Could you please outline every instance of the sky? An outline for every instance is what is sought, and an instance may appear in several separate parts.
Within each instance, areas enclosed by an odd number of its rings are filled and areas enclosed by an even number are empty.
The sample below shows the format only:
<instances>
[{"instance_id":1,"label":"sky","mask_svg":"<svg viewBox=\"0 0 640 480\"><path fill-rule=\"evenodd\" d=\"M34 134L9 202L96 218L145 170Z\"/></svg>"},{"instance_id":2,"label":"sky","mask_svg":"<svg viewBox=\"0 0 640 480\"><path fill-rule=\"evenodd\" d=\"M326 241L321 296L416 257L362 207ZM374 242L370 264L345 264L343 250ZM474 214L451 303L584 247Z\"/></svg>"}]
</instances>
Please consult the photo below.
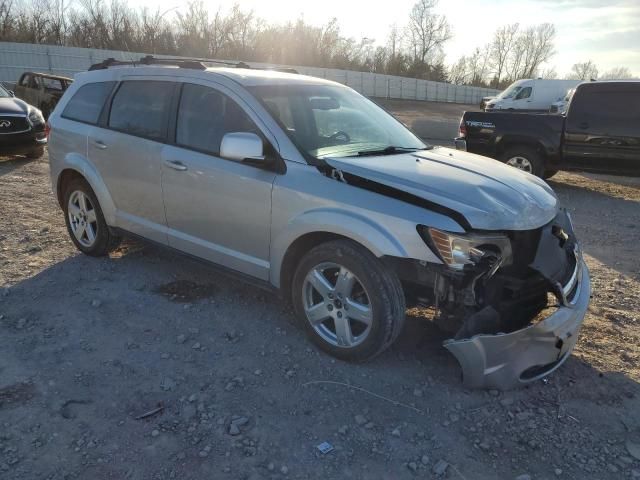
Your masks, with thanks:
<instances>
[{"instance_id":1,"label":"sky","mask_svg":"<svg viewBox=\"0 0 640 480\"><path fill-rule=\"evenodd\" d=\"M572 64L594 60L601 73L614 67L625 66L636 76L640 78L640 0L441 0L435 11L446 15L455 35L445 46L446 62L451 63L489 41L495 29L503 25L518 22L524 26L546 22L553 23L556 28L556 54L550 63L561 77L569 72ZM244 9L252 9L260 17L269 22L285 22L302 16L310 24L323 25L336 16L345 36L374 38L379 44L383 44L392 23L402 27L406 22L414 0L392 0L388 2L365 0L210 0L206 2L213 12L219 8L226 11L236 2ZM184 0L129 0L130 6L146 6L154 11L157 6L162 11L184 4Z\"/></svg>"}]
</instances>

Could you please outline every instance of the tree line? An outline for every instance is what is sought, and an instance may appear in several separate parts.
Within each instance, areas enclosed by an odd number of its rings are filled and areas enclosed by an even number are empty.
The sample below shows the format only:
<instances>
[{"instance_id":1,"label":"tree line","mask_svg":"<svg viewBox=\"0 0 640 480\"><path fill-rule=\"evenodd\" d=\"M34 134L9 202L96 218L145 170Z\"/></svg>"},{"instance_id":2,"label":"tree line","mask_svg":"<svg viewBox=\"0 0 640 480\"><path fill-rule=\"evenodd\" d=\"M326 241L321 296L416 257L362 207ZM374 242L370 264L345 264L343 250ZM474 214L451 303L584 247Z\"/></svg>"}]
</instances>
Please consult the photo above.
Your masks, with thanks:
<instances>
[{"instance_id":1,"label":"tree line","mask_svg":"<svg viewBox=\"0 0 640 480\"><path fill-rule=\"evenodd\" d=\"M499 27L488 44L459 59L447 68L445 64L445 46L454 34L446 17L435 12L438 0L418 0L410 11L405 26L391 26L384 44L377 44L374 38L355 39L344 35L336 18L321 26L310 25L302 18L284 23L270 24L237 4L227 11L218 10L213 13L202 0L192 0L179 9L153 10L146 8L133 9L123 0L0 0L0 41L7 41L118 50L174 55L356 70L470 85L502 88L516 79L536 77L556 78L557 72L543 67L554 55L555 26L547 23L524 28L517 24ZM592 61L574 65L572 75L586 76L598 76ZM621 68L615 73L630 76L628 69Z\"/></svg>"}]
</instances>

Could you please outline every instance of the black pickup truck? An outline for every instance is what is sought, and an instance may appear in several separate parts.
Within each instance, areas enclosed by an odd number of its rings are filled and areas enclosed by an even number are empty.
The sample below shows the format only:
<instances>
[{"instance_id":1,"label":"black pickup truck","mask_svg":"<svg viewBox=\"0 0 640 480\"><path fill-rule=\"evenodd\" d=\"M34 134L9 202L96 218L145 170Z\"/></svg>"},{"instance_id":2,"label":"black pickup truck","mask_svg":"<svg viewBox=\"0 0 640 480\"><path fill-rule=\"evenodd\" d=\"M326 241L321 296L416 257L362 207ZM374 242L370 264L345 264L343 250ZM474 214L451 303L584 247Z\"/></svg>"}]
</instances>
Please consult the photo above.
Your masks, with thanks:
<instances>
[{"instance_id":1,"label":"black pickup truck","mask_svg":"<svg viewBox=\"0 0 640 480\"><path fill-rule=\"evenodd\" d=\"M568 170L572 169L631 175L640 175L640 81L585 82L577 87L566 115L556 115L523 113L465 112L461 120L459 137L455 139L456 148L491 157L544 178L549 178L559 170Z\"/></svg>"}]
</instances>

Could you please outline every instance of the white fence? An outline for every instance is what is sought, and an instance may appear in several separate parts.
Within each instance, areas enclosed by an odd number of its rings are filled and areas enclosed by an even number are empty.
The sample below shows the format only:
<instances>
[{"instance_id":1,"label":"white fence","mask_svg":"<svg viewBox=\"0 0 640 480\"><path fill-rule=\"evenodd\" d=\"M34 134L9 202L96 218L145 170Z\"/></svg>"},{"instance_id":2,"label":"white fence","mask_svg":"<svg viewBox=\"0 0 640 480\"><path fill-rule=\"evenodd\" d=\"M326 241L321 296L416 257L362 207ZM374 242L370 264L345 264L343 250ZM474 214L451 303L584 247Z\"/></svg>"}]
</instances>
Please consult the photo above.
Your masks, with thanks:
<instances>
[{"instance_id":1,"label":"white fence","mask_svg":"<svg viewBox=\"0 0 640 480\"><path fill-rule=\"evenodd\" d=\"M476 104L485 96L497 95L498 91L491 89L450 84L374 73L301 66L293 66L299 73L333 80L346 85L367 96L394 99L401 99ZM76 73L87 70L89 66L111 57L120 60L136 60L146 54L140 53L94 49L5 42L0 42L0 82L15 83L24 71L48 72L60 75L71 76ZM270 65L251 62L256 68Z\"/></svg>"}]
</instances>

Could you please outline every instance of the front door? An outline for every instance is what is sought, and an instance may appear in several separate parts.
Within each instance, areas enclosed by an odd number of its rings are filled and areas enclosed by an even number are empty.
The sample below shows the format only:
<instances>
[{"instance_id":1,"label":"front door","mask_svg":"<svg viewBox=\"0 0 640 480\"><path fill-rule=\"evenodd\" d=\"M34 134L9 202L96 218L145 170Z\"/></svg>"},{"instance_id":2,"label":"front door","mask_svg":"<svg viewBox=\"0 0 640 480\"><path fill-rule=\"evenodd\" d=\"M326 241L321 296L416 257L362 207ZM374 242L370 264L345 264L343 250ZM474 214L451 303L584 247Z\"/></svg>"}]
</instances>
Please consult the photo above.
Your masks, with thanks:
<instances>
[{"instance_id":1,"label":"front door","mask_svg":"<svg viewBox=\"0 0 640 480\"><path fill-rule=\"evenodd\" d=\"M264 280L268 280L271 212L271 193L276 174L272 171L219 157L220 142L225 133L253 131L260 134L259 130L240 105L219 89L204 85L186 83L182 86L175 128L175 145L166 145L162 153L162 184L168 231L169 245L227 267Z\"/></svg>"}]
</instances>

